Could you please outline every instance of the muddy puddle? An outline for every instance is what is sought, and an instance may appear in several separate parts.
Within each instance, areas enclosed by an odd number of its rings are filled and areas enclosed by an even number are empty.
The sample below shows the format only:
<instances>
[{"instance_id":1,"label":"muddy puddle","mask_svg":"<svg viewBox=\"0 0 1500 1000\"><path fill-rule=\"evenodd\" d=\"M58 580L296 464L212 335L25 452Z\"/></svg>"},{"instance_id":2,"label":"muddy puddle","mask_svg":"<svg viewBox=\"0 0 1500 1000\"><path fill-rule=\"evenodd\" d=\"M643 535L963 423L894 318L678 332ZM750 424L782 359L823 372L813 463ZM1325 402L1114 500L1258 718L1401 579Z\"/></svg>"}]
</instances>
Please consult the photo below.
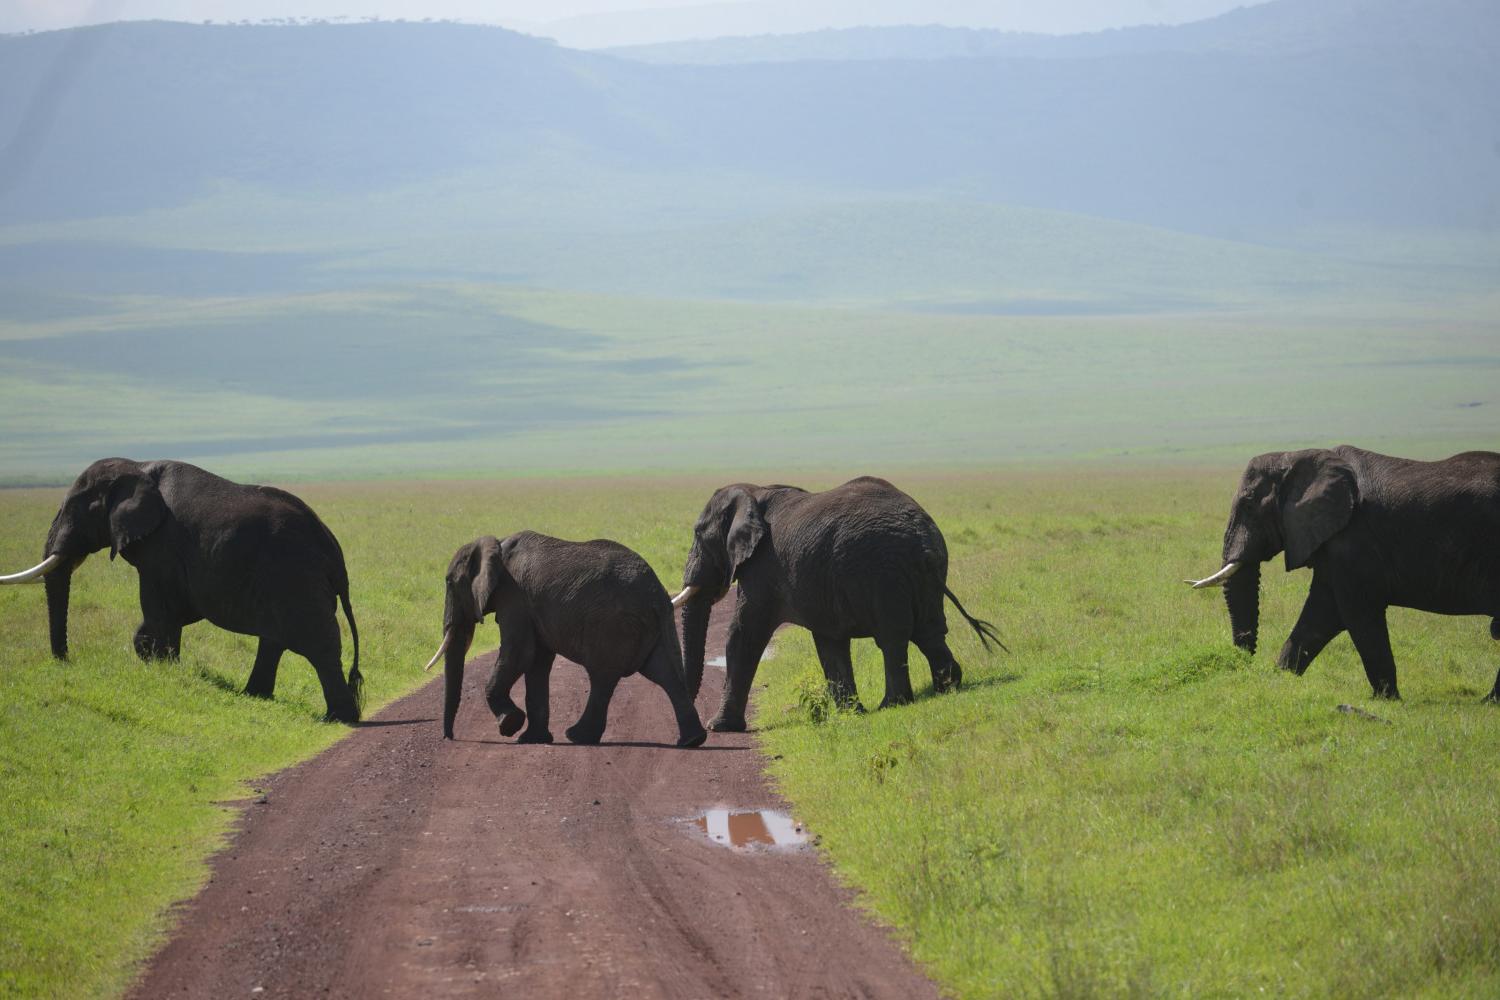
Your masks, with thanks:
<instances>
[{"instance_id":1,"label":"muddy puddle","mask_svg":"<svg viewBox=\"0 0 1500 1000\"><path fill-rule=\"evenodd\" d=\"M803 826L787 814L772 810L740 811L725 809L713 809L691 822L717 844L739 849L762 847L790 847L806 843L809 838Z\"/></svg>"}]
</instances>

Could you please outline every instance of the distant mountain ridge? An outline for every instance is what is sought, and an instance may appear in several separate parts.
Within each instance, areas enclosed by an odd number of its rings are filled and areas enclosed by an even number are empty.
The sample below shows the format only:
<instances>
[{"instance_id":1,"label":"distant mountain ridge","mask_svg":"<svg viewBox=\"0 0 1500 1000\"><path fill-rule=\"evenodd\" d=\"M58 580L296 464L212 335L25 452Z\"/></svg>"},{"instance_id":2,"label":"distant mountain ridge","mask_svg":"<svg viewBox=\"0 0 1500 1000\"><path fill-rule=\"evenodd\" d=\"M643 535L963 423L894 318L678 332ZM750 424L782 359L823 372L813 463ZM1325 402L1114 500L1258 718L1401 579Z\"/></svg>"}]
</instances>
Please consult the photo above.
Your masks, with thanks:
<instances>
[{"instance_id":1,"label":"distant mountain ridge","mask_svg":"<svg viewBox=\"0 0 1500 1000\"><path fill-rule=\"evenodd\" d=\"M230 184L279 196L370 196L420 184L473 182L522 194L537 184L557 206L654 185L666 206L687 175L729 214L752 196L759 212L790 188L807 197L918 197L1025 205L1218 235L1340 224L1483 228L1500 227L1498 16L1490 0L1279 0L1194 25L1109 36L1157 47L1071 58L949 58L920 61L803 61L712 66L656 65L569 49L502 29L451 24L393 23L280 27L131 23L0 39L0 224L120 215L187 204ZM483 218L486 203L476 189L473 218Z\"/></svg>"},{"instance_id":2,"label":"distant mountain ridge","mask_svg":"<svg viewBox=\"0 0 1500 1000\"><path fill-rule=\"evenodd\" d=\"M709 65L786 61L987 58L1085 58L1128 54L1237 52L1286 54L1355 47L1429 45L1495 50L1500 43L1500 4L1482 0L1273 0L1267 3L1239 8L1204 20L1173 26L1150 25L1070 35L1056 35L924 24L830 29L795 34L743 36L615 47L601 51L646 62Z\"/></svg>"}]
</instances>

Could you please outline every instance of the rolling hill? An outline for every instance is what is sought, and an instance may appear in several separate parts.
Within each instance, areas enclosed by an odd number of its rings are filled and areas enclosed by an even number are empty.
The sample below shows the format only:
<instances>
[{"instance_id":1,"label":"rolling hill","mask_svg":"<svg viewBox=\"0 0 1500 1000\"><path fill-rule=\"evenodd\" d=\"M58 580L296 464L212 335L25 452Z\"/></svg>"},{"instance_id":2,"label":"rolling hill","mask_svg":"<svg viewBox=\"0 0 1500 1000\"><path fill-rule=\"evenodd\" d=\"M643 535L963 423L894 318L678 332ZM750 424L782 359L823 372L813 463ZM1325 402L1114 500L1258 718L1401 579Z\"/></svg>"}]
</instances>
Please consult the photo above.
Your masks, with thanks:
<instances>
[{"instance_id":1,"label":"rolling hill","mask_svg":"<svg viewBox=\"0 0 1500 1000\"><path fill-rule=\"evenodd\" d=\"M544 171L553 183L594 190L616 178L697 176L726 207L778 187L988 201L1095 215L1217 235L1258 234L1322 224L1484 228L1500 226L1499 120L1491 109L1500 84L1492 8L1461 0L1423 7L1421 36L1403 33L1398 0L1282 0L1196 25L1150 30L1143 37L1184 41L1083 57L825 61L709 66L657 65L570 50L501 29L447 24L232 26L132 23L0 39L0 128L8 149L0 168L0 223L118 215L188 203L227 181L274 193L378 192L431 179L480 176L492 183ZM1308 48L1310 36L1343 39L1337 47ZM1242 38L1237 45L1203 42L1204 35Z\"/></svg>"}]
</instances>

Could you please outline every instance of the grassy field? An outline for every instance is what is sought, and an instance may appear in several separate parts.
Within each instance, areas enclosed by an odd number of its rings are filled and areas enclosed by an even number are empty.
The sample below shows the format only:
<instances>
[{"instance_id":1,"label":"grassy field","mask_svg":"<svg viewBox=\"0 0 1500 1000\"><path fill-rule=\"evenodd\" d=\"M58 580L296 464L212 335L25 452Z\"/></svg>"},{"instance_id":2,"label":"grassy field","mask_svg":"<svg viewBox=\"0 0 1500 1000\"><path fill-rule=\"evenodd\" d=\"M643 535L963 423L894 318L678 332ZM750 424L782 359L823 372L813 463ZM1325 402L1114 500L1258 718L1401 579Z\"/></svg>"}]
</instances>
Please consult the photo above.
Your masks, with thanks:
<instances>
[{"instance_id":1,"label":"grassy field","mask_svg":"<svg viewBox=\"0 0 1500 1000\"><path fill-rule=\"evenodd\" d=\"M1500 301L1494 286L1500 241L1482 233L1313 230L1266 240L1213 238L1132 223L1024 207L850 191L837 195L698 177L619 173L576 188L539 161L523 183L467 174L382 194L295 198L225 184L187 205L128 215L0 227L0 486L62 482L102 454L188 458L244 478L354 479L752 469L813 471L850 466L971 468L1035 461L1231 461L1247 452L1349 439L1396 452L1488 443L1499 403Z\"/></svg>"},{"instance_id":2,"label":"grassy field","mask_svg":"<svg viewBox=\"0 0 1500 1000\"><path fill-rule=\"evenodd\" d=\"M843 877L954 994L961 997L1272 996L1490 997L1500 994L1500 864L1494 847L1500 834L1500 710L1482 703L1500 659L1485 622L1392 611L1392 636L1405 702L1375 703L1348 637L1337 639L1301 679L1276 671L1272 661L1306 594L1308 574L1266 573L1260 647L1254 659L1232 648L1221 597L1191 591L1178 580L1215 569L1234 473L1163 471L914 480L908 486L940 518L951 550L950 583L970 610L995 621L1013 653L985 655L955 614L949 621L967 687L953 696L930 697L926 666L913 649L918 704L861 716L827 713L811 638L799 630L784 631L762 673L758 721L774 775ZM856 672L865 704L879 702L881 658L867 641L856 645ZM1384 723L1336 710L1341 703L1374 712Z\"/></svg>"},{"instance_id":3,"label":"grassy field","mask_svg":"<svg viewBox=\"0 0 1500 1000\"><path fill-rule=\"evenodd\" d=\"M969 632L952 632L967 684L954 696L928 697L925 664L913 663L919 703L860 717L825 713L820 674L806 634L784 631L760 677L758 720L776 779L863 903L894 927L944 986L958 996L1491 996L1500 986L1500 862L1496 855L1500 711L1478 704L1500 659L1482 621L1394 613L1392 629L1405 703L1374 704L1347 638L1335 641L1303 679L1278 674L1269 662L1299 608L1307 573L1265 575L1261 653L1252 660L1231 649L1221 600L1177 582L1214 567L1236 468L1104 467L899 477L942 523L951 550L951 585L970 609L995 621L1013 653L984 655ZM187 630L180 664L140 665L127 648L137 618L132 571L97 555L74 578L72 662L50 661L40 588L0 589L0 637L10 654L0 680L0 993L19 996L112 995L167 928L166 906L192 893L233 817L220 803L250 795L255 777L316 752L348 730L317 722L323 706L310 668L288 656L272 704L235 694L249 672L253 643L200 624ZM460 541L526 526L568 537L614 536L643 552L669 585L679 577L692 519L718 478L548 480L300 485L347 550L372 707L413 688L440 629L442 568ZM59 496L56 490L0 490L0 566L31 563ZM855 663L866 703L880 698L879 656L868 642L857 642ZM1344 702L1376 712L1389 724L1335 711ZM799 479L817 489L844 479L826 473Z\"/></svg>"},{"instance_id":4,"label":"grassy field","mask_svg":"<svg viewBox=\"0 0 1500 1000\"><path fill-rule=\"evenodd\" d=\"M663 471L721 468L813 471L839 467L982 467L1013 461L1230 461L1256 451L1355 440L1371 448L1425 455L1455 444L1481 448L1492 442L1500 353L1492 304L1434 309L1409 301L1338 307L1313 302L1143 315L1013 315L640 299L473 284L444 284L254 296L116 297L0 324L0 483L65 482L103 455L185 458L243 478L370 478Z\"/></svg>"}]
</instances>

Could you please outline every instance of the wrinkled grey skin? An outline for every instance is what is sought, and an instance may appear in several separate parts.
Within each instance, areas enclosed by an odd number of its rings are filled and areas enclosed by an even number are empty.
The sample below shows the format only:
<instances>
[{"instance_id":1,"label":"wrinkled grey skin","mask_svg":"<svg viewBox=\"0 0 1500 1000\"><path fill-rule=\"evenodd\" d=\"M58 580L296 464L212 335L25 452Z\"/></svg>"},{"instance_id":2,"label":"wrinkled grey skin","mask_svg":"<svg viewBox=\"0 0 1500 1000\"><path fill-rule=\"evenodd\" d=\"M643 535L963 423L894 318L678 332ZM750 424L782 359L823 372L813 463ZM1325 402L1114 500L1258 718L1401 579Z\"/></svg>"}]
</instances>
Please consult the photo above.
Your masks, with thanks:
<instances>
[{"instance_id":1,"label":"wrinkled grey skin","mask_svg":"<svg viewBox=\"0 0 1500 1000\"><path fill-rule=\"evenodd\" d=\"M662 688L671 702L679 730L678 746L698 746L707 738L692 702L697 689L686 686L670 599L649 565L635 552L613 541L569 542L526 530L501 540L487 535L458 549L447 570L444 629L450 640L445 655L444 738L453 739L453 724L460 701L466 656L476 625L493 612L502 640L485 694L503 735L512 736L526 724L519 743L549 743L549 680L554 657L559 654L584 666L590 678L590 692L582 716L565 734L572 743L598 744L605 729L609 703L620 679L638 672ZM524 674L526 681L524 713L511 699L509 691Z\"/></svg>"},{"instance_id":2,"label":"wrinkled grey skin","mask_svg":"<svg viewBox=\"0 0 1500 1000\"><path fill-rule=\"evenodd\" d=\"M831 695L842 705L859 707L850 656L850 639L873 636L885 659L885 694L880 707L913 700L907 662L907 644L915 642L928 662L936 691L958 687L962 672L946 643L945 594L986 643L995 638L991 625L969 616L946 587L947 553L943 536L931 518L914 500L884 480L865 476L819 494L793 487L734 484L717 490L698 517L683 583L700 589L683 604L684 659L692 686L701 678L709 611L737 579L739 586L727 645L727 675L720 707L709 728L718 731L743 731L750 685L774 629L786 622L811 630Z\"/></svg>"},{"instance_id":3,"label":"wrinkled grey skin","mask_svg":"<svg viewBox=\"0 0 1500 1000\"><path fill-rule=\"evenodd\" d=\"M1347 629L1361 658L1375 697L1398 698L1397 678L1387 630L1386 608L1396 606L1444 614L1491 616L1491 635L1500 638L1500 453L1470 452L1433 462L1406 460L1344 446L1264 455L1252 459L1243 475L1225 532L1223 559L1243 566L1224 586L1234 643L1253 653L1257 643L1260 564L1283 552L1287 571L1309 566L1314 571L1306 603L1278 657L1278 666L1301 675L1327 643ZM1499 675L1488 699L1500 700Z\"/></svg>"},{"instance_id":4,"label":"wrinkled grey skin","mask_svg":"<svg viewBox=\"0 0 1500 1000\"><path fill-rule=\"evenodd\" d=\"M134 649L143 660L178 658L183 627L204 619L228 631L256 636L260 641L245 693L272 698L280 659L287 649L310 660L322 685L328 719L352 723L359 720L362 679L358 665L358 632L349 602L349 584L342 552L334 535L302 500L277 488L233 483L186 463L171 461L139 462L113 457L93 463L71 486L51 526L43 555L59 554L66 561L45 578L52 651L59 660L67 657L67 622L71 575L89 554L107 548L138 570L142 622L134 636ZM340 601L350 626L355 652L347 683L341 671L341 637L335 614Z\"/></svg>"}]
</instances>

